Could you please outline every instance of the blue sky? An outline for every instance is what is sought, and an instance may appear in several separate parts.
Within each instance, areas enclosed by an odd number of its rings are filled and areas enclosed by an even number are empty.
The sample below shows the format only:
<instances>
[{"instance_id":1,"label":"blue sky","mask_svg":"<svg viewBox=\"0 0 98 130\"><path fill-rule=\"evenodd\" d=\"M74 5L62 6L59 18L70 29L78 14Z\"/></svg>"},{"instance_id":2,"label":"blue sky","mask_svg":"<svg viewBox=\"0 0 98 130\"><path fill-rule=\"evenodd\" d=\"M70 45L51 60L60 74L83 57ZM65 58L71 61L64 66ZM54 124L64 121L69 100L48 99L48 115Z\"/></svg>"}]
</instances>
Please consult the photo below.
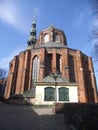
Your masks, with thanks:
<instances>
[{"instance_id":1,"label":"blue sky","mask_svg":"<svg viewBox=\"0 0 98 130\"><path fill-rule=\"evenodd\" d=\"M94 43L91 41L89 41L89 36L91 32L93 26L98 24L98 22L94 17L90 8L90 5L89 0L0 0L0 67L8 70L9 63L13 58L13 57L21 51L26 49L27 45L27 42L32 23L35 10L36 10L37 14L37 38L38 36L40 31L46 28L51 25L63 30L64 31L67 38L68 46L69 47L71 48L80 50L87 55L92 57L93 53L93 47ZM94 62L95 72L97 68ZM97 80L98 78L97 74L96 72Z\"/></svg>"}]
</instances>

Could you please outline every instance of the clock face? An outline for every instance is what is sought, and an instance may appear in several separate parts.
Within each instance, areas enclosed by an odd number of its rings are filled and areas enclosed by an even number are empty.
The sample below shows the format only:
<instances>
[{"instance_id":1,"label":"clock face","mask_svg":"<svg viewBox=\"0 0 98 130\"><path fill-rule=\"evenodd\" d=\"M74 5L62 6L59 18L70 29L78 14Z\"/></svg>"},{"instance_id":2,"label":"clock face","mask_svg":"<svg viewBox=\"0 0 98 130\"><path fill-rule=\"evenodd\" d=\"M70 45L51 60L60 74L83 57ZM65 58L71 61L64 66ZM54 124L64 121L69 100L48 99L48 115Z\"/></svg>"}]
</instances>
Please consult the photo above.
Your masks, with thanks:
<instances>
[{"instance_id":1,"label":"clock face","mask_svg":"<svg viewBox=\"0 0 98 130\"><path fill-rule=\"evenodd\" d=\"M46 34L44 36L44 41L45 43L49 41L49 36L50 35Z\"/></svg>"}]
</instances>

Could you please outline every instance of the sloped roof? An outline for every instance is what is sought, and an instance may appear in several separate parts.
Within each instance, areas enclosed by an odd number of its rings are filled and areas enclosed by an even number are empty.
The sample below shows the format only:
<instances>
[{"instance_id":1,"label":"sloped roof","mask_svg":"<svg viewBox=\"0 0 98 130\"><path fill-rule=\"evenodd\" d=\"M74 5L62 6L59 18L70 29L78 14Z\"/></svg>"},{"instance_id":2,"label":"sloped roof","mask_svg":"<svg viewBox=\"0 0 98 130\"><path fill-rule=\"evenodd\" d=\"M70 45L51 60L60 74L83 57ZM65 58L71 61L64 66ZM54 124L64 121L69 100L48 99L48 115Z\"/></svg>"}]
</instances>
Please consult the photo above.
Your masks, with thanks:
<instances>
[{"instance_id":1,"label":"sloped roof","mask_svg":"<svg viewBox=\"0 0 98 130\"><path fill-rule=\"evenodd\" d=\"M41 30L44 31L45 31L52 28L56 30L60 31L64 33L64 31L60 29L55 27L55 26L50 25L48 28Z\"/></svg>"},{"instance_id":2,"label":"sloped roof","mask_svg":"<svg viewBox=\"0 0 98 130\"><path fill-rule=\"evenodd\" d=\"M61 43L57 42L54 42L50 41L50 42L39 44L37 48L43 48L41 47L50 48L54 48L52 47L59 48L66 48L66 46Z\"/></svg>"},{"instance_id":3,"label":"sloped roof","mask_svg":"<svg viewBox=\"0 0 98 130\"><path fill-rule=\"evenodd\" d=\"M33 45L29 45L26 49L27 50L32 50L33 49Z\"/></svg>"},{"instance_id":4,"label":"sloped roof","mask_svg":"<svg viewBox=\"0 0 98 130\"><path fill-rule=\"evenodd\" d=\"M52 76L49 75L45 77L42 82L48 82L52 83L56 81L55 80ZM69 83L68 79L67 79L63 77L59 76L58 78L57 76L56 82L61 83Z\"/></svg>"}]
</instances>

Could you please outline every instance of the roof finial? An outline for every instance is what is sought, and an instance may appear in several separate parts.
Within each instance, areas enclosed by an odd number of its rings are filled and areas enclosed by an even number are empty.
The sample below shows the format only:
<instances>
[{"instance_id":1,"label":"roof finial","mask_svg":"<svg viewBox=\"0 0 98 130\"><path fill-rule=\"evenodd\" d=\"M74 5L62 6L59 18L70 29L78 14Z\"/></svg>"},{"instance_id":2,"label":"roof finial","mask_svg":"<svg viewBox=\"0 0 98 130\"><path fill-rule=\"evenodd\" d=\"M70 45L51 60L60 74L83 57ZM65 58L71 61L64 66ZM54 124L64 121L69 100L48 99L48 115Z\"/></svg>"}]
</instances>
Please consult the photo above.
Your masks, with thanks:
<instances>
[{"instance_id":1,"label":"roof finial","mask_svg":"<svg viewBox=\"0 0 98 130\"><path fill-rule=\"evenodd\" d=\"M38 17L39 12L38 8L34 8L34 12L33 19L33 23L36 23L37 15Z\"/></svg>"},{"instance_id":2,"label":"roof finial","mask_svg":"<svg viewBox=\"0 0 98 130\"><path fill-rule=\"evenodd\" d=\"M33 23L31 24L36 23L36 12L34 12L33 19Z\"/></svg>"}]
</instances>

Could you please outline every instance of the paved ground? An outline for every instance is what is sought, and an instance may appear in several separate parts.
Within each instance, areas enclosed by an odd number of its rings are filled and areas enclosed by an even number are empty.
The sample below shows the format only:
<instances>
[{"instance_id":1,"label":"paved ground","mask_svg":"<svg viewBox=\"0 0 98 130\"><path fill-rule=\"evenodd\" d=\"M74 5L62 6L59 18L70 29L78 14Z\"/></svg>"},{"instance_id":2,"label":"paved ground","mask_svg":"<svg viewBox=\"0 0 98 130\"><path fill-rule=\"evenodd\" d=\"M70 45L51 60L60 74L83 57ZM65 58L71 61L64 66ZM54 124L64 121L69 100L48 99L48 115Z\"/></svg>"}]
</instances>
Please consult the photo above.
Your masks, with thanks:
<instances>
[{"instance_id":1,"label":"paved ground","mask_svg":"<svg viewBox=\"0 0 98 130\"><path fill-rule=\"evenodd\" d=\"M50 115L54 115L52 111L52 108L33 108L34 111L39 115L48 115L46 114Z\"/></svg>"},{"instance_id":2,"label":"paved ground","mask_svg":"<svg viewBox=\"0 0 98 130\"><path fill-rule=\"evenodd\" d=\"M32 107L23 105L15 105L5 104L1 102L0 103L0 130L69 130L64 124L64 118L63 114L58 114L54 115L51 111L51 109L44 108L43 110L42 108L40 109L36 108L36 109Z\"/></svg>"}]
</instances>

